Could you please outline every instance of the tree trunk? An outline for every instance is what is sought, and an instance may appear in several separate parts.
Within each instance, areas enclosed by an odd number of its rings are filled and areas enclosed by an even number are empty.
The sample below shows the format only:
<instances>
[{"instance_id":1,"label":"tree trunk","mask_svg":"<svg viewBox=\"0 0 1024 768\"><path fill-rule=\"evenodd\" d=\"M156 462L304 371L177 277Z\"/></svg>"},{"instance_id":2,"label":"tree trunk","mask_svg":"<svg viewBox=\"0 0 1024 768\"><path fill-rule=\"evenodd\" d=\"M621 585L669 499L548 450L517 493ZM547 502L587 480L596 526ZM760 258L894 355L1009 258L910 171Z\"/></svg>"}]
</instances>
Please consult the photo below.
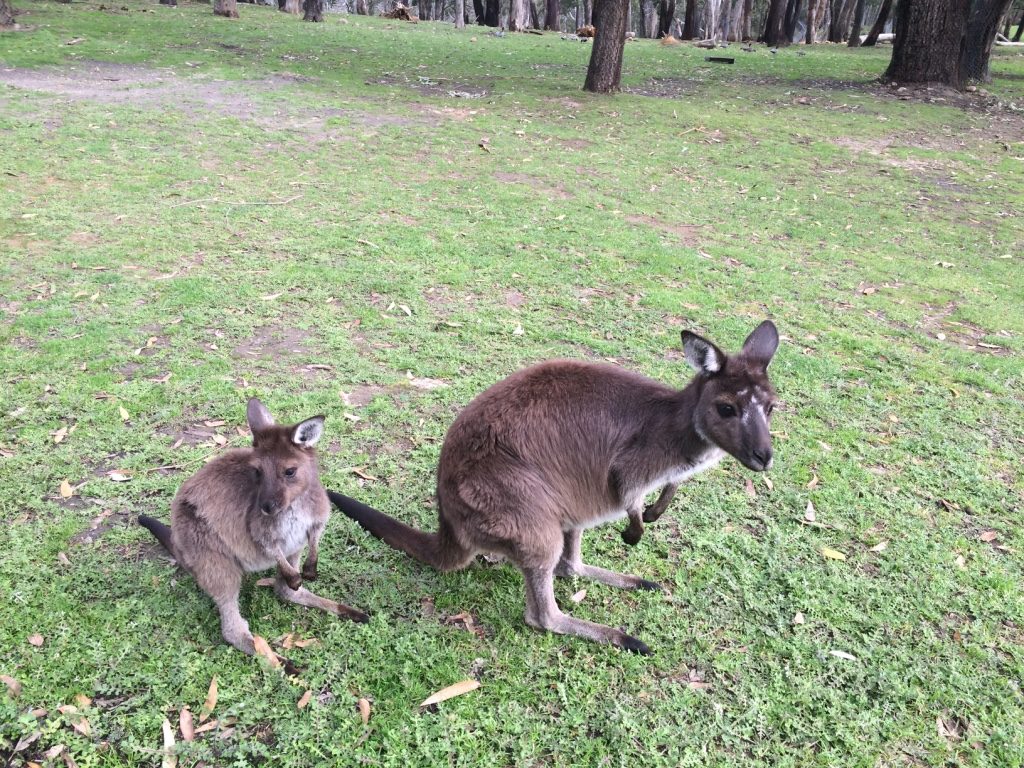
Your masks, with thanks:
<instances>
[{"instance_id":1,"label":"tree trunk","mask_svg":"<svg viewBox=\"0 0 1024 768\"><path fill-rule=\"evenodd\" d=\"M832 7L831 20L828 31L828 42L841 43L845 41L846 32L849 26L850 15L853 7L853 0L834 0Z\"/></svg>"},{"instance_id":2,"label":"tree trunk","mask_svg":"<svg viewBox=\"0 0 1024 768\"><path fill-rule=\"evenodd\" d=\"M652 38L657 36L658 27L658 23L654 0L639 0L639 4L641 19L639 37L644 38Z\"/></svg>"},{"instance_id":3,"label":"tree trunk","mask_svg":"<svg viewBox=\"0 0 1024 768\"><path fill-rule=\"evenodd\" d=\"M796 29L799 19L802 4L802 0L789 0L786 7L785 20L783 31L784 42L781 42L782 45L789 45L793 40L796 34Z\"/></svg>"},{"instance_id":4,"label":"tree trunk","mask_svg":"<svg viewBox=\"0 0 1024 768\"><path fill-rule=\"evenodd\" d=\"M817 8L817 4L816 0L808 0L805 36L805 44L810 45L814 43L814 34L817 20L816 16Z\"/></svg>"},{"instance_id":5,"label":"tree trunk","mask_svg":"<svg viewBox=\"0 0 1024 768\"><path fill-rule=\"evenodd\" d=\"M0 29L12 29L15 25L15 12L9 0L0 0Z\"/></svg>"},{"instance_id":6,"label":"tree trunk","mask_svg":"<svg viewBox=\"0 0 1024 768\"><path fill-rule=\"evenodd\" d=\"M583 0L583 6L584 16L583 25L589 25L593 24L593 0Z\"/></svg>"},{"instance_id":7,"label":"tree trunk","mask_svg":"<svg viewBox=\"0 0 1024 768\"><path fill-rule=\"evenodd\" d=\"M302 0L286 0L284 8L284 12L293 14L297 14L301 11Z\"/></svg>"},{"instance_id":8,"label":"tree trunk","mask_svg":"<svg viewBox=\"0 0 1024 768\"><path fill-rule=\"evenodd\" d=\"M368 0L355 0L355 13L358 15L369 15ZM422 12L422 4L420 9Z\"/></svg>"},{"instance_id":9,"label":"tree trunk","mask_svg":"<svg viewBox=\"0 0 1024 768\"><path fill-rule=\"evenodd\" d=\"M324 0L303 0L303 20L311 22L323 22L323 10Z\"/></svg>"},{"instance_id":10,"label":"tree trunk","mask_svg":"<svg viewBox=\"0 0 1024 768\"><path fill-rule=\"evenodd\" d=\"M658 7L658 32L657 37L663 37L669 34L671 26L672 20L675 14L675 0L660 0Z\"/></svg>"},{"instance_id":11,"label":"tree trunk","mask_svg":"<svg viewBox=\"0 0 1024 768\"><path fill-rule=\"evenodd\" d=\"M1017 30L1013 38L1013 42L1017 42L1021 41L1022 33L1024 33L1024 13L1022 13L1021 17L1018 23Z\"/></svg>"},{"instance_id":12,"label":"tree trunk","mask_svg":"<svg viewBox=\"0 0 1024 768\"><path fill-rule=\"evenodd\" d=\"M684 10L684 15L682 29L680 35L681 39L690 40L696 38L698 32L697 27L697 0L686 0ZM675 13L675 0L671 0L672 12L673 18ZM668 21L670 29L673 20Z\"/></svg>"},{"instance_id":13,"label":"tree trunk","mask_svg":"<svg viewBox=\"0 0 1024 768\"><path fill-rule=\"evenodd\" d=\"M959 68L970 9L970 0L901 0L897 13L892 59L884 77L895 81L913 83L936 82L959 89L962 85Z\"/></svg>"},{"instance_id":14,"label":"tree trunk","mask_svg":"<svg viewBox=\"0 0 1024 768\"><path fill-rule=\"evenodd\" d=\"M753 0L743 0L743 15L741 25L741 40L748 41L753 39L752 32L752 22Z\"/></svg>"},{"instance_id":15,"label":"tree trunk","mask_svg":"<svg viewBox=\"0 0 1024 768\"><path fill-rule=\"evenodd\" d=\"M162 5L176 7L177 5L177 0L159 0L160 4ZM4 0L0 0L1 3Z\"/></svg>"},{"instance_id":16,"label":"tree trunk","mask_svg":"<svg viewBox=\"0 0 1024 768\"><path fill-rule=\"evenodd\" d=\"M763 31L760 37L761 41L769 45L778 45L784 36L785 13L787 0L769 0L768 8L766 13Z\"/></svg>"},{"instance_id":17,"label":"tree trunk","mask_svg":"<svg viewBox=\"0 0 1024 768\"><path fill-rule=\"evenodd\" d=\"M485 25L485 14L483 0L473 0L473 4L475 17L475 25Z\"/></svg>"},{"instance_id":18,"label":"tree trunk","mask_svg":"<svg viewBox=\"0 0 1024 768\"><path fill-rule=\"evenodd\" d=\"M584 90L596 93L612 93L619 92L625 39L627 8L630 0L596 0L594 4L593 23L596 29Z\"/></svg>"},{"instance_id":19,"label":"tree trunk","mask_svg":"<svg viewBox=\"0 0 1024 768\"><path fill-rule=\"evenodd\" d=\"M968 22L964 47L961 52L959 66L961 81L974 80L987 82L991 80L989 66L993 44L1000 20L1008 10L1012 0L974 0Z\"/></svg>"},{"instance_id":20,"label":"tree trunk","mask_svg":"<svg viewBox=\"0 0 1024 768\"><path fill-rule=\"evenodd\" d=\"M883 31L892 7L892 0L883 0L882 4L875 22L861 46L868 47L876 45L878 37Z\"/></svg>"},{"instance_id":21,"label":"tree trunk","mask_svg":"<svg viewBox=\"0 0 1024 768\"><path fill-rule=\"evenodd\" d=\"M508 32L522 31L527 28L529 24L529 13L528 0L510 0L507 26Z\"/></svg>"},{"instance_id":22,"label":"tree trunk","mask_svg":"<svg viewBox=\"0 0 1024 768\"><path fill-rule=\"evenodd\" d=\"M534 0L527 0L528 10L528 15L529 19L527 28L534 29L540 29L540 23L538 11Z\"/></svg>"},{"instance_id":23,"label":"tree trunk","mask_svg":"<svg viewBox=\"0 0 1024 768\"><path fill-rule=\"evenodd\" d=\"M853 16L853 25L848 42L848 47L859 47L861 30L865 11L866 0L856 0L856 5Z\"/></svg>"},{"instance_id":24,"label":"tree trunk","mask_svg":"<svg viewBox=\"0 0 1024 768\"><path fill-rule=\"evenodd\" d=\"M559 0L546 0L545 7L545 12L544 29L552 31L560 31L559 11L560 7Z\"/></svg>"},{"instance_id":25,"label":"tree trunk","mask_svg":"<svg viewBox=\"0 0 1024 768\"><path fill-rule=\"evenodd\" d=\"M485 0L485 13L484 22L486 26L493 27L498 27L500 22L500 0Z\"/></svg>"},{"instance_id":26,"label":"tree trunk","mask_svg":"<svg viewBox=\"0 0 1024 768\"><path fill-rule=\"evenodd\" d=\"M238 18L238 16L236 0L214 0L213 5L213 11L215 15L222 16L228 18Z\"/></svg>"},{"instance_id":27,"label":"tree trunk","mask_svg":"<svg viewBox=\"0 0 1024 768\"><path fill-rule=\"evenodd\" d=\"M465 0L455 0L455 8L454 12L455 16L455 27L462 30L465 26Z\"/></svg>"}]
</instances>

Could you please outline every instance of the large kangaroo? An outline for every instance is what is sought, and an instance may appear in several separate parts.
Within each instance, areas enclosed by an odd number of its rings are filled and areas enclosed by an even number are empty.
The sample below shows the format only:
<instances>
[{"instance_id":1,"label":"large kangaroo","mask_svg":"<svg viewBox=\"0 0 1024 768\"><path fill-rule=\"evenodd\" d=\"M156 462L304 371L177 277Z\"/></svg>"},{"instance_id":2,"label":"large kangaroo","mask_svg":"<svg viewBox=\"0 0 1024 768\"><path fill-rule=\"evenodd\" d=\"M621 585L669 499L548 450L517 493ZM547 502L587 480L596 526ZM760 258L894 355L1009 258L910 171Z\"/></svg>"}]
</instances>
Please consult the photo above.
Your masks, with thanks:
<instances>
[{"instance_id":1,"label":"large kangaroo","mask_svg":"<svg viewBox=\"0 0 1024 768\"><path fill-rule=\"evenodd\" d=\"M303 578L314 581L317 574L318 546L331 508L319 478L315 445L323 434L324 416L317 416L292 426L278 426L261 402L254 398L248 402L247 419L253 438L253 448L232 450L204 466L181 486L172 503L170 527L151 517L140 515L139 520L195 579L199 586L213 599L220 613L222 634L227 643L248 654L254 653L253 636L239 610L239 593L244 574L278 566L275 592L281 599L362 622L368 621L367 615L348 606L318 596L301 586ZM298 567L301 552L308 542L309 552L300 573Z\"/></svg>"},{"instance_id":2,"label":"large kangaroo","mask_svg":"<svg viewBox=\"0 0 1024 768\"><path fill-rule=\"evenodd\" d=\"M328 490L331 501L370 533L419 560L443 571L463 568L480 552L503 553L523 571L526 587L526 622L534 627L604 642L644 654L651 653L645 643L619 630L567 616L556 606L553 576L583 576L620 588L661 589L653 582L584 564L580 554L581 531L626 514L639 525L645 495L664 488L661 499L648 511L648 521L662 512L677 484L717 463L727 452L753 471L765 471L773 462L769 423L776 396L765 371L779 344L776 326L766 320L751 333L738 356L726 356L715 344L689 332L681 334L685 358L699 374L681 391L616 367L576 361L549 361L517 372L483 392L464 409L449 429L441 450L437 486L439 526L436 534L423 533L355 500Z\"/></svg>"}]
</instances>

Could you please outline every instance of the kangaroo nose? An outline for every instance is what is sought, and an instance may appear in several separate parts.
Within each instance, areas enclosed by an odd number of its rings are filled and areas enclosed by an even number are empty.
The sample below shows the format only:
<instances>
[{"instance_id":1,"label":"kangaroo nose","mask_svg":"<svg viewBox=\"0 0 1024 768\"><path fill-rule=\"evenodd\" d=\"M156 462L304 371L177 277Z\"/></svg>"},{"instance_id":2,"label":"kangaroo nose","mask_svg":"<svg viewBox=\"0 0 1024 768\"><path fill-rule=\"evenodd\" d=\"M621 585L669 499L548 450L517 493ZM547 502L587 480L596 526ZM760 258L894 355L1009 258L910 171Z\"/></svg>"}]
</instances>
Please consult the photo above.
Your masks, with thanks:
<instances>
[{"instance_id":1,"label":"kangaroo nose","mask_svg":"<svg viewBox=\"0 0 1024 768\"><path fill-rule=\"evenodd\" d=\"M271 501L267 501L262 503L261 508L262 512L267 515L273 514L275 511L275 505Z\"/></svg>"},{"instance_id":2,"label":"kangaroo nose","mask_svg":"<svg viewBox=\"0 0 1024 768\"><path fill-rule=\"evenodd\" d=\"M769 468L772 462L772 451L770 447L759 450L756 449L752 451L753 456L761 465L762 470Z\"/></svg>"}]
</instances>

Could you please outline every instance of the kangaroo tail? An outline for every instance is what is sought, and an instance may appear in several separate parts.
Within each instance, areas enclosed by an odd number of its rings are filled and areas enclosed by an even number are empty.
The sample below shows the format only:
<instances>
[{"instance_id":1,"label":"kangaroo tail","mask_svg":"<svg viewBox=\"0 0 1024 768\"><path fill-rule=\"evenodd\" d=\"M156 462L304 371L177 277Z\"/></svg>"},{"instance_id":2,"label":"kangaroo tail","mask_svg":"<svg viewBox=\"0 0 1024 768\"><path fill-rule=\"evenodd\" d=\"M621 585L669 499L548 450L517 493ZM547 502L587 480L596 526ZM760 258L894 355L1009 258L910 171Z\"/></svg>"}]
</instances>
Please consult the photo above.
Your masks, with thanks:
<instances>
[{"instance_id":1,"label":"kangaroo tail","mask_svg":"<svg viewBox=\"0 0 1024 768\"><path fill-rule=\"evenodd\" d=\"M142 514L138 518L138 523L151 532L163 547L174 557L174 552L171 539L171 527L154 518Z\"/></svg>"},{"instance_id":2,"label":"kangaroo tail","mask_svg":"<svg viewBox=\"0 0 1024 768\"><path fill-rule=\"evenodd\" d=\"M452 570L463 567L472 559L473 553L460 545L449 533L442 519L439 533L427 533L408 526L389 516L352 498L327 489L328 497L337 508L376 538L422 562L443 571Z\"/></svg>"}]
</instances>

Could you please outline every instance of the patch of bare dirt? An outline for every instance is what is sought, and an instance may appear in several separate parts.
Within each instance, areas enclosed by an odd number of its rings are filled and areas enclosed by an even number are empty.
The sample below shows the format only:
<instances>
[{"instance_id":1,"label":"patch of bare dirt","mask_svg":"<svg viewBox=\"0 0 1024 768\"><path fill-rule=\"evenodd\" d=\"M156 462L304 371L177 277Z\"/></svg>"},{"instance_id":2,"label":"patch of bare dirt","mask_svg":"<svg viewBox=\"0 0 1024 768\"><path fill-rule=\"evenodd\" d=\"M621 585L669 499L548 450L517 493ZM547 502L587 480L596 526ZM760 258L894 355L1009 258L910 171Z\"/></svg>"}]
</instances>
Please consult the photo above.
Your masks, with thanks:
<instances>
[{"instance_id":1,"label":"patch of bare dirt","mask_svg":"<svg viewBox=\"0 0 1024 768\"><path fill-rule=\"evenodd\" d=\"M380 396L389 396L402 389L397 386L374 385L370 384L358 384L349 386L343 386L341 398L345 405L352 407L364 407Z\"/></svg>"},{"instance_id":2,"label":"patch of bare dirt","mask_svg":"<svg viewBox=\"0 0 1024 768\"><path fill-rule=\"evenodd\" d=\"M257 330L253 338L235 347L233 353L236 357L246 359L276 360L277 358L309 353L305 346L309 334L302 330L295 328L270 327Z\"/></svg>"},{"instance_id":3,"label":"patch of bare dirt","mask_svg":"<svg viewBox=\"0 0 1024 768\"><path fill-rule=\"evenodd\" d=\"M524 184L550 198L564 200L572 199L574 195L566 190L561 184L551 185L536 177L527 174L507 172L495 172L493 178L504 183Z\"/></svg>"},{"instance_id":4,"label":"patch of bare dirt","mask_svg":"<svg viewBox=\"0 0 1024 768\"><path fill-rule=\"evenodd\" d=\"M919 326L927 336L956 344L967 351L999 355L1010 355L1012 350L985 341L986 337L991 335L989 331L969 322L951 319L958 309L957 302L950 302L941 307L926 305Z\"/></svg>"},{"instance_id":5,"label":"patch of bare dirt","mask_svg":"<svg viewBox=\"0 0 1024 768\"><path fill-rule=\"evenodd\" d=\"M624 88L624 92L642 96L657 98L679 98L691 96L702 81L697 78L655 77L648 80L644 85Z\"/></svg>"},{"instance_id":6,"label":"patch of bare dirt","mask_svg":"<svg viewBox=\"0 0 1024 768\"><path fill-rule=\"evenodd\" d=\"M367 81L366 85L382 85L410 87L419 93L426 96L439 96L453 98L478 99L489 95L492 83L482 85L478 82L469 83L452 79L434 78L423 76L411 77L403 75L387 74L375 80Z\"/></svg>"},{"instance_id":7,"label":"patch of bare dirt","mask_svg":"<svg viewBox=\"0 0 1024 768\"><path fill-rule=\"evenodd\" d=\"M696 225L684 225L665 222L653 216L641 215L626 215L626 220L634 224L642 224L659 230L666 233L678 236L683 245L695 246L700 242L699 233L701 228Z\"/></svg>"}]
</instances>

